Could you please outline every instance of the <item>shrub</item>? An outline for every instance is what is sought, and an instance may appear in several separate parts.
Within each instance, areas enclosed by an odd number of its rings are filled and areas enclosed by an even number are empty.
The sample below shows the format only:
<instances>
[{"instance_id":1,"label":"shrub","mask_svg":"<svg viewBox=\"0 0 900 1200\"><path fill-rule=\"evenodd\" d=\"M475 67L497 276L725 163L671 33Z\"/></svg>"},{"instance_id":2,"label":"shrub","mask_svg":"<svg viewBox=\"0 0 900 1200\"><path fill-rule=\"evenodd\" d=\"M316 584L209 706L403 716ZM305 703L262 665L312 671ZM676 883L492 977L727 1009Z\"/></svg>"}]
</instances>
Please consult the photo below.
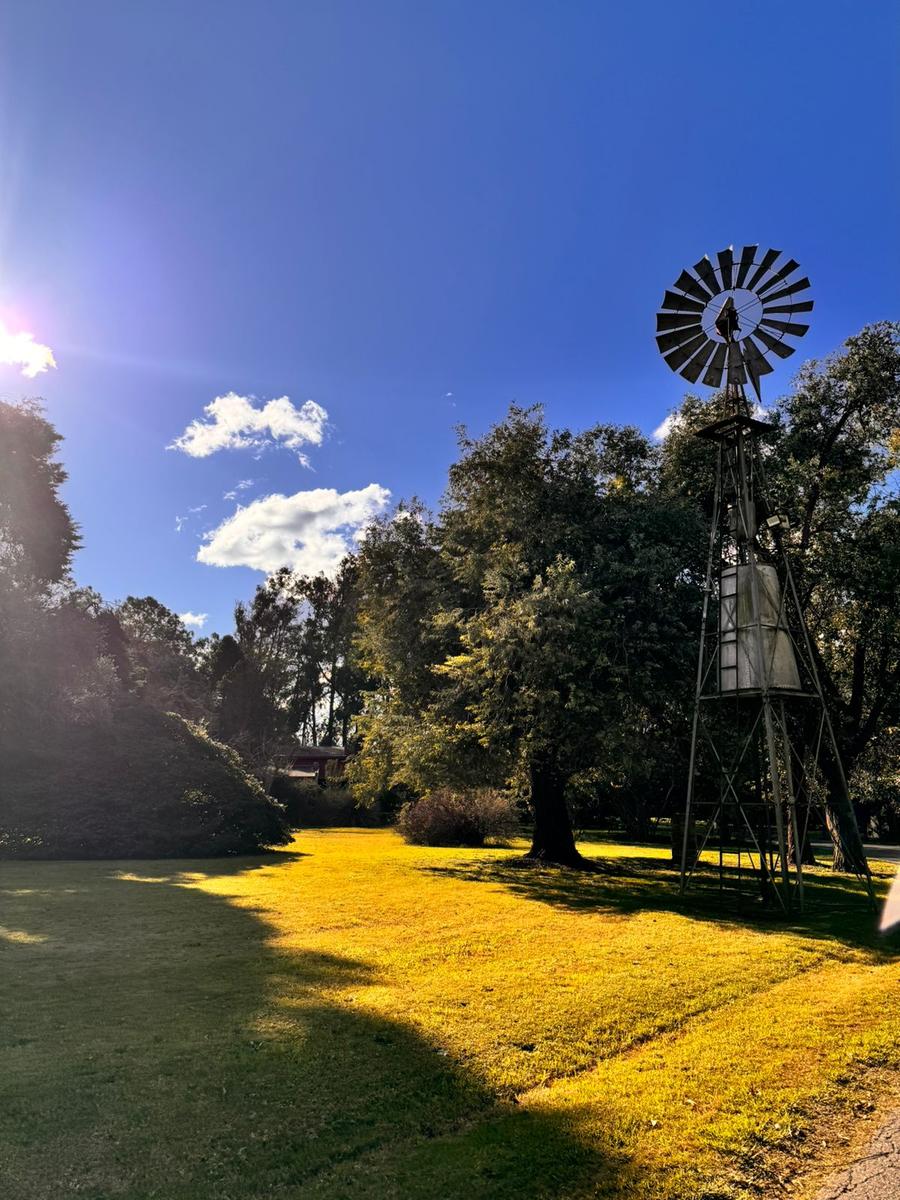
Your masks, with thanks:
<instances>
[{"instance_id":1,"label":"shrub","mask_svg":"<svg viewBox=\"0 0 900 1200\"><path fill-rule=\"evenodd\" d=\"M367 807L359 806L346 784L341 781L331 781L322 786L314 779L297 779L284 774L280 774L275 777L270 790L272 795L285 807L289 824L292 828L315 828L382 825L386 823L384 814L380 805L376 803Z\"/></svg>"},{"instance_id":2,"label":"shrub","mask_svg":"<svg viewBox=\"0 0 900 1200\"><path fill-rule=\"evenodd\" d=\"M398 829L407 842L421 845L481 847L487 840L502 841L514 835L518 830L518 819L513 802L506 794L492 789L457 791L438 789L420 799L404 804L398 818Z\"/></svg>"},{"instance_id":3,"label":"shrub","mask_svg":"<svg viewBox=\"0 0 900 1200\"><path fill-rule=\"evenodd\" d=\"M353 824L356 806L352 797L345 788L332 785L322 785L315 779L298 779L282 774L276 776L271 787L271 793L285 808L289 825L293 828L320 828Z\"/></svg>"},{"instance_id":4,"label":"shrub","mask_svg":"<svg viewBox=\"0 0 900 1200\"><path fill-rule=\"evenodd\" d=\"M208 856L254 852L290 840L283 806L272 800L246 771L234 750L212 740L202 729L174 715L155 712L136 701L121 706L109 722L61 727L41 745L9 750L4 755L4 774L0 789L0 855L7 857L73 858Z\"/></svg>"}]
</instances>

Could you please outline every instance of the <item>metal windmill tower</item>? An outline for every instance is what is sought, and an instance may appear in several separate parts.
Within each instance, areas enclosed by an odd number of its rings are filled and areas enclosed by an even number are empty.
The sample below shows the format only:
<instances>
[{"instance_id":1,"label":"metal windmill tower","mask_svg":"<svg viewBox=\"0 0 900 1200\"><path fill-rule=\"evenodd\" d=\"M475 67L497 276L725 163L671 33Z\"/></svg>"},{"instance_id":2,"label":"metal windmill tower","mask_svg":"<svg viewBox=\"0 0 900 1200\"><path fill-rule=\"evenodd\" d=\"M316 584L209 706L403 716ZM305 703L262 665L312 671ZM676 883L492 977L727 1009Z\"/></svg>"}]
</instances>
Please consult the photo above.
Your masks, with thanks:
<instances>
[{"instance_id":1,"label":"metal windmill tower","mask_svg":"<svg viewBox=\"0 0 900 1200\"><path fill-rule=\"evenodd\" d=\"M766 484L764 440L773 427L756 415L744 387L748 381L760 402L760 378L773 370L768 357L786 358L795 351L788 339L801 337L809 327L792 319L813 309L808 278L795 276L799 265L793 258L777 266L781 251L750 245L736 257L731 247L684 270L665 295L657 319L657 342L667 364L689 381L724 390L724 415L697 432L715 448L716 471L696 684L681 861L681 888L686 888L704 851L718 844L720 889L743 889L748 879L786 911L803 907L802 852L811 820L821 817L872 895L871 880L849 799L838 749L788 555L790 521L772 507ZM724 869L725 855L737 853L737 871ZM829 779L831 803L824 804Z\"/></svg>"}]
</instances>

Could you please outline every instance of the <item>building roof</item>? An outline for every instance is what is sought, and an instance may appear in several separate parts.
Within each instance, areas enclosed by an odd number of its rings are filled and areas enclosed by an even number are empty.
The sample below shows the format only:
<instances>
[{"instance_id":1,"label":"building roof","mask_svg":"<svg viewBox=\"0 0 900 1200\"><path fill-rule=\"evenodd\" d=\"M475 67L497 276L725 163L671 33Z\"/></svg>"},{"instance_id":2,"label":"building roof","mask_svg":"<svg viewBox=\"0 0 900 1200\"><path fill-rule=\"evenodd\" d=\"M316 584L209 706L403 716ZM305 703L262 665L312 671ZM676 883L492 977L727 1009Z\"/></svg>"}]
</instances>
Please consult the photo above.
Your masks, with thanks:
<instances>
[{"instance_id":1,"label":"building roof","mask_svg":"<svg viewBox=\"0 0 900 1200\"><path fill-rule=\"evenodd\" d=\"M341 759L349 756L349 752L345 747L329 746L316 746L297 743L295 744L282 746L279 751L280 756L291 758L295 760L300 759L318 760L325 759Z\"/></svg>"}]
</instances>

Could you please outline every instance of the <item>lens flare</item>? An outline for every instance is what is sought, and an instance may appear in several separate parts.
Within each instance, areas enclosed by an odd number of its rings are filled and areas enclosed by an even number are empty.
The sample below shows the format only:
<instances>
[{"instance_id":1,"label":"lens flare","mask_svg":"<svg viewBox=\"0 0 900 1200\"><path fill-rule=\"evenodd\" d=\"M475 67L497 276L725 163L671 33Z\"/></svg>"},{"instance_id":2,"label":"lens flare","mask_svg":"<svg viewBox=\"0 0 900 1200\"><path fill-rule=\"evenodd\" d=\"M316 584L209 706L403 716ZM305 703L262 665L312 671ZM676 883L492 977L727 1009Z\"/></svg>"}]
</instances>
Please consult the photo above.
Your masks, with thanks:
<instances>
[{"instance_id":1,"label":"lens flare","mask_svg":"<svg viewBox=\"0 0 900 1200\"><path fill-rule=\"evenodd\" d=\"M886 900L879 927L881 933L886 933L900 922L900 871L898 871Z\"/></svg>"},{"instance_id":2,"label":"lens flare","mask_svg":"<svg viewBox=\"0 0 900 1200\"><path fill-rule=\"evenodd\" d=\"M23 331L13 333L0 319L0 364L20 367L22 375L28 378L34 378L51 367L57 367L51 348L35 341L32 333Z\"/></svg>"}]
</instances>

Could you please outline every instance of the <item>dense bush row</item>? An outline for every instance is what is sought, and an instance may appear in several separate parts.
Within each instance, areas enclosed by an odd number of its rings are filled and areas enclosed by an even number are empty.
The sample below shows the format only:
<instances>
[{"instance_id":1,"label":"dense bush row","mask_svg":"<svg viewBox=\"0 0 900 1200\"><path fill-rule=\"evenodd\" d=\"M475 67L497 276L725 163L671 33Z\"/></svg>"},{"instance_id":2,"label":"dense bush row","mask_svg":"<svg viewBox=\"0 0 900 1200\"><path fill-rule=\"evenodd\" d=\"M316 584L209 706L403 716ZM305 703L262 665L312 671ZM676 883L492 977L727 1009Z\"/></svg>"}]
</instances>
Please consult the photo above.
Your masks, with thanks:
<instances>
[{"instance_id":1,"label":"dense bush row","mask_svg":"<svg viewBox=\"0 0 900 1200\"><path fill-rule=\"evenodd\" d=\"M389 797L380 798L367 805L359 804L344 780L330 780L324 785L313 779L297 779L284 774L277 774L270 788L272 796L284 806L290 828L363 827L383 826L390 823L396 814L396 807Z\"/></svg>"},{"instance_id":2,"label":"dense bush row","mask_svg":"<svg viewBox=\"0 0 900 1200\"><path fill-rule=\"evenodd\" d=\"M209 738L202 729L174 715L157 713L136 701L121 707L113 720L69 725L37 750L33 745L6 751L0 793L0 854L6 856L56 858L207 856L254 852L289 840L285 811L245 770L235 752Z\"/></svg>"}]
</instances>

